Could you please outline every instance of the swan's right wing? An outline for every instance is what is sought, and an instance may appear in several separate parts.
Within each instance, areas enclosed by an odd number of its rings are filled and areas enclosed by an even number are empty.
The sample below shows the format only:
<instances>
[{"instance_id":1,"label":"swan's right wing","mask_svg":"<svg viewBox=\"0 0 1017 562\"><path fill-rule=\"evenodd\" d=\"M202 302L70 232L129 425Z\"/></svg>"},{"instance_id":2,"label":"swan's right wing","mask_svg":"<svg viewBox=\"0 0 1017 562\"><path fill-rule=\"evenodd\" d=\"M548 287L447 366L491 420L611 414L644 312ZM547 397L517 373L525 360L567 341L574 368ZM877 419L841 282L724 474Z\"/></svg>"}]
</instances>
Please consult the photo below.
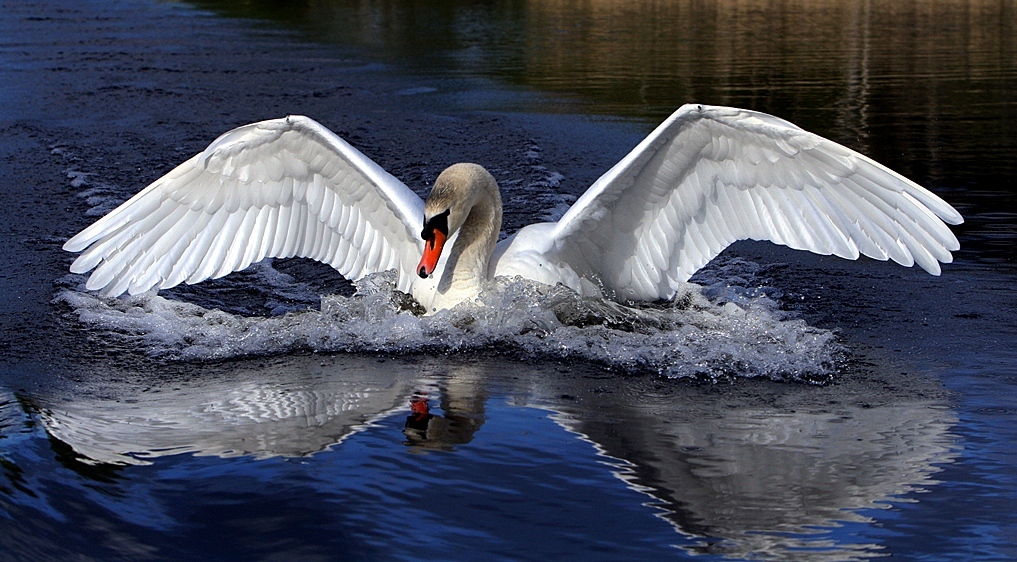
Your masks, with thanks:
<instances>
[{"instance_id":1,"label":"swan's right wing","mask_svg":"<svg viewBox=\"0 0 1017 562\"><path fill-rule=\"evenodd\" d=\"M767 240L797 249L855 259L861 254L910 266L917 263L932 274L940 273L939 262L950 262L959 242L944 222L955 224L963 221L955 209L934 194L863 155L770 115L733 108L687 105L677 111L589 189L547 234L543 258L578 276L598 283L602 289L622 299L645 300L671 297L679 285L731 243L743 239Z\"/></svg>"},{"instance_id":2,"label":"swan's right wing","mask_svg":"<svg viewBox=\"0 0 1017 562\"><path fill-rule=\"evenodd\" d=\"M186 161L65 243L64 250L83 253L72 263L71 272L84 273L95 268L85 287L113 296L220 277L268 257L306 257L329 264L349 279L392 269L399 270L398 288L408 292L422 247L419 230L424 204L408 187L323 126L306 117L292 116L239 127L221 136L203 152Z\"/></svg>"}]
</instances>

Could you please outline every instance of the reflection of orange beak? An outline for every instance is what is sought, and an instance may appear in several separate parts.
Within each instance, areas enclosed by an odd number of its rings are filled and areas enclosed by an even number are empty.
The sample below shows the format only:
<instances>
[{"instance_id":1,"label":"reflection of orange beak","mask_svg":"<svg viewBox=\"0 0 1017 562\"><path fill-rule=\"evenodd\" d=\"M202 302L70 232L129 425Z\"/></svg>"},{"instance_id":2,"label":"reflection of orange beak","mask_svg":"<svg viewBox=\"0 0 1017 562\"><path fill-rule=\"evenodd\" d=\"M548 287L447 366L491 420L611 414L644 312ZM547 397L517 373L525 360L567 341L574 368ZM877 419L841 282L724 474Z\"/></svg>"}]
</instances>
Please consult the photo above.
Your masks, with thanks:
<instances>
[{"instance_id":1,"label":"reflection of orange beak","mask_svg":"<svg viewBox=\"0 0 1017 562\"><path fill-rule=\"evenodd\" d=\"M447 237L444 233L437 229L432 229L432 237L425 241L425 248L421 259L417 268L418 275L422 278L426 278L432 274L437 264Z\"/></svg>"}]
</instances>

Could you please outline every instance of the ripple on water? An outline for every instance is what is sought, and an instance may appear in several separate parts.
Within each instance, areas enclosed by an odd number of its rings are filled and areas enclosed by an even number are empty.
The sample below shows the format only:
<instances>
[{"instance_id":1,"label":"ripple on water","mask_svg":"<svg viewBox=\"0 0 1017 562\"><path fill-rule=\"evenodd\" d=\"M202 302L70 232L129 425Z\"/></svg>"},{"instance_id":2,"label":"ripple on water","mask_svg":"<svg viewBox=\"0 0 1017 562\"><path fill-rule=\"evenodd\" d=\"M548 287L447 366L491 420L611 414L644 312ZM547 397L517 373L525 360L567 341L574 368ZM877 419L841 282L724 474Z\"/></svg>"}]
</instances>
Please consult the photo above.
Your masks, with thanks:
<instances>
[{"instance_id":1,"label":"ripple on water","mask_svg":"<svg viewBox=\"0 0 1017 562\"><path fill-rule=\"evenodd\" d=\"M255 355L274 355L303 350L319 352L460 353L485 350L526 358L548 358L592 362L621 372L656 372L671 377L695 377L713 380L735 376L823 382L831 378L840 349L831 331L816 328L780 310L772 299L727 287L719 291L688 283L671 301L629 306L599 299L581 298L563 286L548 288L519 278L493 280L480 296L481 306L467 303L428 317L415 314L411 298L393 290L394 273L372 275L360 281L353 296L330 295L321 298L320 310L295 311L273 317L250 317L165 298L153 293L113 299L71 289L62 290L55 301L68 305L83 324L138 347L151 356L177 360L213 360Z\"/></svg>"}]
</instances>

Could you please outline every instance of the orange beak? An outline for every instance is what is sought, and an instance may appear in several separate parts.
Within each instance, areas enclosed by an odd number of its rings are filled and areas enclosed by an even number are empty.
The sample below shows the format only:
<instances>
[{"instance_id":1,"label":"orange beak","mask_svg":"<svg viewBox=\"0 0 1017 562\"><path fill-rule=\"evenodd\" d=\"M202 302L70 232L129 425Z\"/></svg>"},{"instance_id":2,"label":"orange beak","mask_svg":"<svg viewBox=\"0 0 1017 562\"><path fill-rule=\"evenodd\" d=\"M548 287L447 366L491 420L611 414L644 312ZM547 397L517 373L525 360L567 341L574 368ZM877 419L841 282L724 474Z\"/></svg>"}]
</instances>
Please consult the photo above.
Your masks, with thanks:
<instances>
[{"instance_id":1,"label":"orange beak","mask_svg":"<svg viewBox=\"0 0 1017 562\"><path fill-rule=\"evenodd\" d=\"M417 267L417 273L422 278L426 278L432 274L437 264L447 237L444 233L437 229L432 229L431 236L425 242L425 248L421 259Z\"/></svg>"}]
</instances>

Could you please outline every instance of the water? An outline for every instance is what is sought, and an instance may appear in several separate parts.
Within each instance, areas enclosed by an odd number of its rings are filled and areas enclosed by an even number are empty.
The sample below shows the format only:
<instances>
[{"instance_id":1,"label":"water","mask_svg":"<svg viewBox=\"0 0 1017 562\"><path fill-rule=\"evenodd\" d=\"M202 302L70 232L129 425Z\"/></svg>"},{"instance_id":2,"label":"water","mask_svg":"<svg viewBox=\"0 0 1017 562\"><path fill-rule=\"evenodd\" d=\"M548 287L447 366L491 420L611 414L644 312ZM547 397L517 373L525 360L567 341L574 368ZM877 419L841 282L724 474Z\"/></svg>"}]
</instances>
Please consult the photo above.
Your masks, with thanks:
<instances>
[{"instance_id":1,"label":"water","mask_svg":"<svg viewBox=\"0 0 1017 562\"><path fill-rule=\"evenodd\" d=\"M1011 559L1017 556L1014 366L1014 165L1017 73L1012 2L593 3L235 2L157 3L129 0L88 0L73 5L35 0L0 8L0 186L7 202L0 265L0 559L639 559ZM421 319L402 311L384 275L351 286L325 267L296 260L265 263L218 281L110 302L85 292L59 245L77 230L235 125L295 112L316 117L420 192L452 161L478 161L490 168L506 192L506 234L529 222L554 218L659 120L688 100L770 111L876 158L941 194L965 215L958 258L938 278L874 261L845 262L749 243L736 245L693 279L697 284L670 306L616 307L510 281L487 287L488 308Z\"/></svg>"},{"instance_id":2,"label":"water","mask_svg":"<svg viewBox=\"0 0 1017 562\"><path fill-rule=\"evenodd\" d=\"M255 355L274 355L296 351L333 352L379 352L399 354L493 352L515 357L574 360L602 365L617 372L653 372L672 378L689 377L715 381L729 377L765 377L777 380L825 382L833 377L841 349L830 330L817 329L778 310L775 302L763 296L741 296L724 286L724 300L710 301L700 287L692 286L669 303L628 307L596 299L582 299L564 287L549 288L519 279L497 279L479 295L480 306L463 306L428 317L415 316L405 305L406 295L395 297L394 271L362 278L354 296L330 295L322 298L319 309L295 311L267 317L248 317L149 294L119 299L106 299L76 290L63 290L55 300L72 308L80 322L96 330L109 331L109 344L122 342L153 357L190 360L217 360ZM269 277L281 276L265 263L258 268Z\"/></svg>"}]
</instances>

